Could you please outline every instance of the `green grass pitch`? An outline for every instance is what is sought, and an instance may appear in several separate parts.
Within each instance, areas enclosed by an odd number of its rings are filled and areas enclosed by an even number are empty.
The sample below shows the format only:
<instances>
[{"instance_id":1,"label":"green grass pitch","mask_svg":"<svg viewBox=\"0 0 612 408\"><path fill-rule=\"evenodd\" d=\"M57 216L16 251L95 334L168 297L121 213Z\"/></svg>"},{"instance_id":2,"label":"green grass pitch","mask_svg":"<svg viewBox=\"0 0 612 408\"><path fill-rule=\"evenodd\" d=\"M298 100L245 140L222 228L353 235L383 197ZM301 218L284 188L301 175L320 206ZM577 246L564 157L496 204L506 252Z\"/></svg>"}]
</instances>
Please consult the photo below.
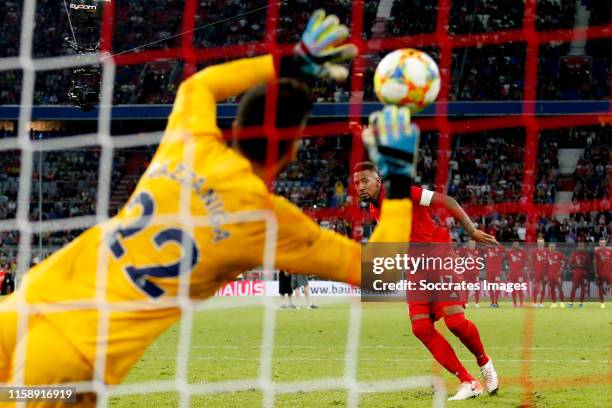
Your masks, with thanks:
<instances>
[{"instance_id":1,"label":"green grass pitch","mask_svg":"<svg viewBox=\"0 0 612 408\"><path fill-rule=\"evenodd\" d=\"M505 302L500 309L468 307L467 316L478 325L487 351L493 359L501 381L499 394L462 402L448 402L446 406L477 407L521 407L525 400L524 382L531 379L530 399L533 407L612 407L612 308L600 309L598 303L586 304L584 309L515 309ZM323 303L318 310L279 310L277 315L273 364L273 379L277 382L315 379L334 376L342 377L350 306L345 303ZM192 343L189 353L189 381L194 383L257 378L263 319L263 307L203 311L195 314ZM455 392L458 381L434 363L429 353L411 333L405 305L395 303L363 304L360 344L358 356L358 379L363 381L427 375L438 372L446 382L448 393ZM174 378L178 338L178 324L155 342L132 371L125 382L170 380ZM361 394L361 407L430 407L433 403L431 389L424 388L399 392ZM341 391L276 395L276 407L343 407L346 403L346 393ZM263 393L253 390L192 397L191 407L260 407ZM174 393L154 393L112 397L110 407L178 407L178 395ZM476 376L480 375L474 359L460 342L439 322L437 326L451 343L468 369ZM525 348L524 320L533 327L530 347ZM530 372L529 376L521 376L521 372Z\"/></svg>"}]
</instances>

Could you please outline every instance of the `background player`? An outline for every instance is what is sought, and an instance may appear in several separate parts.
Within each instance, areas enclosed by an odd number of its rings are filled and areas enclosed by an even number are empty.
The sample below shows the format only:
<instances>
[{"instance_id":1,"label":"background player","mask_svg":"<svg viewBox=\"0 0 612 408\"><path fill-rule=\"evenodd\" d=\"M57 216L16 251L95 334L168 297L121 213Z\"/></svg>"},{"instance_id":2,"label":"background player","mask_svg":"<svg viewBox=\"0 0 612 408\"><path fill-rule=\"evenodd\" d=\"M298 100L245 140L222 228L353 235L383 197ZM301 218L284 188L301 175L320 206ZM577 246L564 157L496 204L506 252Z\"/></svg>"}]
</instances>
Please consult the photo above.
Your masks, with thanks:
<instances>
[{"instance_id":1,"label":"background player","mask_svg":"<svg viewBox=\"0 0 612 408\"><path fill-rule=\"evenodd\" d=\"M189 273L188 295L193 299L205 299L239 274L262 264L268 235L265 221L221 223L237 212L263 211L274 216L278 225L276 247L272 247L276 267L356 284L360 283L360 245L334 232L320 229L318 225L288 201L269 192L265 182L268 138L264 135L237 140L234 146L228 147L216 122L216 102L246 92L241 99L233 129L235 136L241 136L245 127L263 128L268 84L275 79L274 61L271 54L209 67L187 79L180 87L162 140L151 164L139 182L126 207L115 217L86 231L67 246L36 266L26 274L18 291L0 304L0 382L12 382L14 378L22 378L25 385L88 381L93 378L99 344L96 289L102 287L104 299L109 305L108 333L103 350L104 371L97 374L108 384L118 384L153 341L182 316L179 306L179 275ZM294 54L281 61L281 74L295 76L311 74L321 78L345 79L348 70L334 63L352 58L356 52L354 45L339 45L348 35L348 29L320 10L314 13ZM403 137L392 140L369 140L370 147L391 182L389 199L383 203L381 221L373 235L373 240L404 241L411 228L410 165L403 157L416 155L416 145L411 138ZM276 127L291 128L296 139L300 136L311 107L310 95L306 86L292 78L277 81ZM55 304L72 301L93 305L85 309L52 312L42 309L28 319L28 337L16 338L19 302ZM295 156L297 141L292 139L279 142L276 162L270 162L276 172L284 168ZM96 282L98 260L105 259L107 282ZM191 217L210 216L210 224L198 225ZM95 396L81 396L80 406L93 405ZM130 310L116 309L116 302L132 305ZM189 218L190 222L184 224L178 214ZM387 160L397 164L399 168L387 165ZM386 149L378 153L379 143Z\"/></svg>"},{"instance_id":2,"label":"background player","mask_svg":"<svg viewBox=\"0 0 612 408\"><path fill-rule=\"evenodd\" d=\"M293 295L293 290L291 286L292 276L288 271L284 270L280 270L278 274L278 278L279 294L281 297L282 305L281 303L281 308L296 308L296 305L294 303L292 295Z\"/></svg>"},{"instance_id":3,"label":"background player","mask_svg":"<svg viewBox=\"0 0 612 408\"><path fill-rule=\"evenodd\" d=\"M525 272L527 261L527 256L524 249L520 245L520 241L516 240L513 243L512 248L507 251L506 255L508 266L508 280L513 283L522 283L526 281L525 276ZM512 290L513 307L517 307L517 291L520 303L518 306L523 308L524 302L524 294L522 290Z\"/></svg>"},{"instance_id":4,"label":"background player","mask_svg":"<svg viewBox=\"0 0 612 408\"><path fill-rule=\"evenodd\" d=\"M319 307L312 303L311 293L308 281L308 276L301 274L291 274L291 286L295 299L295 304L297 308L301 307L299 304L300 295L300 291L303 290L304 297L306 302L304 308L312 309L316 309Z\"/></svg>"},{"instance_id":5,"label":"background player","mask_svg":"<svg viewBox=\"0 0 612 408\"><path fill-rule=\"evenodd\" d=\"M560 252L556 250L556 244L551 242L549 245L549 251L547 259L547 276L550 287L552 301L551 308L564 307L564 300L563 287L562 272L567 262L567 258ZM559 291L559 302L557 302L556 292Z\"/></svg>"},{"instance_id":6,"label":"background player","mask_svg":"<svg viewBox=\"0 0 612 408\"><path fill-rule=\"evenodd\" d=\"M450 331L459 338L475 357L485 381L487 391L492 394L496 393L498 388L498 378L490 358L485 352L477 327L472 321L466 319L464 314L465 304L461 302L410 302L409 311L413 333L425 346L439 363L460 380L461 384L457 393L451 400L462 400L481 395L482 386L461 363L452 347L433 325L435 321L442 318ZM494 237L479 230L475 227L465 212L453 198L440 193L430 191L413 185L411 191L411 198L414 204L412 217L413 226L409 242L420 243L450 243L450 237L446 229L436 226L428 208L444 208L457 220L474 241L486 244L498 244ZM369 203L371 215L378 220L381 201L385 195L380 174L375 164L370 162L362 162L355 165L353 177L354 186L362 201ZM373 121L379 124L379 132L385 133L384 116ZM418 128L414 125L403 127L409 132L418 132Z\"/></svg>"},{"instance_id":7,"label":"background player","mask_svg":"<svg viewBox=\"0 0 612 408\"><path fill-rule=\"evenodd\" d=\"M460 251L460 255L465 259L471 258L474 259L478 258L480 255L480 251L476 247L476 241L472 239L469 239L467 246ZM466 267L466 270L464 274L464 278L466 282L475 283L480 283L480 275L481 269L478 268L476 263L473 264L470 264L470 267ZM480 288L474 291L475 302L474 307L479 308L480 306L479 302L480 296ZM469 303L469 291L466 298L466 303Z\"/></svg>"},{"instance_id":8,"label":"background player","mask_svg":"<svg viewBox=\"0 0 612 408\"><path fill-rule=\"evenodd\" d=\"M601 304L601 309L605 308L605 297L606 287L609 288L612 286L612 248L606 247L606 238L602 237L599 241L599 247L594 250L594 267L596 275L596 281L599 291L599 296Z\"/></svg>"},{"instance_id":9,"label":"background player","mask_svg":"<svg viewBox=\"0 0 612 408\"><path fill-rule=\"evenodd\" d=\"M588 267L590 263L590 257L586 249L584 241L579 241L576 248L572 253L570 259L570 265L572 269L572 287L568 307L573 307L576 292L579 286L580 288L580 302L579 307L582 308L584 299L588 284Z\"/></svg>"},{"instance_id":10,"label":"background player","mask_svg":"<svg viewBox=\"0 0 612 408\"><path fill-rule=\"evenodd\" d=\"M545 242L542 236L537 238L537 247L531 255L531 264L533 273L532 276L532 283L533 307L543 307L543 303L548 279L547 276L547 268L548 260L547 260L549 252L545 247ZM538 294L540 294L540 300L538 305L537 298Z\"/></svg>"},{"instance_id":11,"label":"background player","mask_svg":"<svg viewBox=\"0 0 612 408\"><path fill-rule=\"evenodd\" d=\"M495 246L489 246L483 249L482 253L485 259L486 279L489 282L494 282L499 283L501 280L503 255L505 250L500 244ZM491 302L490 307L495 308L499 308L498 300L499 300L499 290L489 290L489 293Z\"/></svg>"}]
</instances>

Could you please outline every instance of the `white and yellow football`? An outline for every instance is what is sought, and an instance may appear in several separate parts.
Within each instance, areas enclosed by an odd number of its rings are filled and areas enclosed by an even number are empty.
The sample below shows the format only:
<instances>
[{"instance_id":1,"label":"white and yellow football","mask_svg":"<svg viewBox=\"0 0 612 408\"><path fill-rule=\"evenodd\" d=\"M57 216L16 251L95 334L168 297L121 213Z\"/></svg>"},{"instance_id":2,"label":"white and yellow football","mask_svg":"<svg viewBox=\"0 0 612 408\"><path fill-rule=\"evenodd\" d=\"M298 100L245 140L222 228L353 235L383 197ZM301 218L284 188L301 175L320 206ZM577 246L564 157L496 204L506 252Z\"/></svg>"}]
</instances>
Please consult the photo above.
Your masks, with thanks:
<instances>
[{"instance_id":1,"label":"white and yellow football","mask_svg":"<svg viewBox=\"0 0 612 408\"><path fill-rule=\"evenodd\" d=\"M396 50L386 55L377 66L374 77L374 89L379 100L384 104L407 106L414 112L418 112L434 102L438 95L440 88L440 75L438 67L434 60L427 54L419 50L407 48Z\"/></svg>"}]
</instances>

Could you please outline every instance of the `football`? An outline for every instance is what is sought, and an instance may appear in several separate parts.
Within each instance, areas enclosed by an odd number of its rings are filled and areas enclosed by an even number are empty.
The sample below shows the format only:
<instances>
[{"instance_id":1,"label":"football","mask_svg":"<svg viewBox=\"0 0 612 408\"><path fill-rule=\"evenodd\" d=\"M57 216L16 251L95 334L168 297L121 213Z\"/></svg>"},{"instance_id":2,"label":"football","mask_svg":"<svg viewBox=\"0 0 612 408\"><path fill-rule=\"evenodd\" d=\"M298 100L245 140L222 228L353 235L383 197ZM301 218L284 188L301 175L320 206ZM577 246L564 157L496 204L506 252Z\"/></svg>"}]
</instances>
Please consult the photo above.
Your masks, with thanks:
<instances>
[{"instance_id":1,"label":"football","mask_svg":"<svg viewBox=\"0 0 612 408\"><path fill-rule=\"evenodd\" d=\"M374 77L374 89L379 100L384 104L400 105L409 107L413 112L417 112L425 108L437 98L440 88L440 73L437 65L431 57L422 51L408 48L396 50L386 55L377 66Z\"/></svg>"}]
</instances>

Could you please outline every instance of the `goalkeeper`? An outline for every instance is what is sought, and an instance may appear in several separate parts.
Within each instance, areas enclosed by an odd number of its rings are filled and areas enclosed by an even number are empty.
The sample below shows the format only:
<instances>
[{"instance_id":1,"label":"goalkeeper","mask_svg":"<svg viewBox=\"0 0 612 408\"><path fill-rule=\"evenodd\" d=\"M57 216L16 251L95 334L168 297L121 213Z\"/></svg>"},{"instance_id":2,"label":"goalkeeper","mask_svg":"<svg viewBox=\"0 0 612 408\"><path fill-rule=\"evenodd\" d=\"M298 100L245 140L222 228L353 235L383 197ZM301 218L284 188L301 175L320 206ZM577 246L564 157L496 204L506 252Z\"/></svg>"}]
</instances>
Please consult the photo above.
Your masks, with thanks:
<instances>
[{"instance_id":1,"label":"goalkeeper","mask_svg":"<svg viewBox=\"0 0 612 408\"><path fill-rule=\"evenodd\" d=\"M281 75L276 94L276 127L290 130L292 139L279 140L274 171L279 172L296 157L297 143L311 109L309 90L295 79L305 75L344 81L349 71L336 63L352 59L356 53L355 45L343 44L349 30L334 17L319 10L314 13L293 55L283 58L277 76L271 55L235 61L207 68L188 79L180 86L164 136L152 161L127 204L117 216L86 231L71 243L29 271L25 276L19 290L0 305L0 383L51 384L92 380L96 364L96 349L102 346L104 369L96 374L108 384L120 383L148 346L181 316L181 310L178 306L179 275L188 274L190 299L203 299L212 296L216 290L239 274L273 258L276 268L360 285L360 246L346 237L322 229L290 202L269 192L263 180L267 162L268 141L265 124L268 84ZM387 170L384 177L391 182L388 199L383 203L381 221L371 239L380 241L401 242L411 228L410 184L414 169L409 159L402 169L402 158L416 155L417 144L413 138L377 141L386 148L378 157L378 164ZM233 127L235 142L230 148L225 144L216 122L216 103L244 92ZM271 214L277 229L262 220L229 222L233 213L262 210ZM110 309L107 329L98 327L100 311L94 302L98 284ZM25 301L30 309L26 337L17 337L18 306ZM105 281L96 283L97 269L102 268ZM84 406L96 399L92 396L80 395ZM191 217L206 218L210 223L203 225ZM41 303L53 304L55 309L42 308ZM267 247L265 243L274 238L275 246ZM383 166L392 156L394 165ZM106 343L101 342L99 332L106 336Z\"/></svg>"}]
</instances>

